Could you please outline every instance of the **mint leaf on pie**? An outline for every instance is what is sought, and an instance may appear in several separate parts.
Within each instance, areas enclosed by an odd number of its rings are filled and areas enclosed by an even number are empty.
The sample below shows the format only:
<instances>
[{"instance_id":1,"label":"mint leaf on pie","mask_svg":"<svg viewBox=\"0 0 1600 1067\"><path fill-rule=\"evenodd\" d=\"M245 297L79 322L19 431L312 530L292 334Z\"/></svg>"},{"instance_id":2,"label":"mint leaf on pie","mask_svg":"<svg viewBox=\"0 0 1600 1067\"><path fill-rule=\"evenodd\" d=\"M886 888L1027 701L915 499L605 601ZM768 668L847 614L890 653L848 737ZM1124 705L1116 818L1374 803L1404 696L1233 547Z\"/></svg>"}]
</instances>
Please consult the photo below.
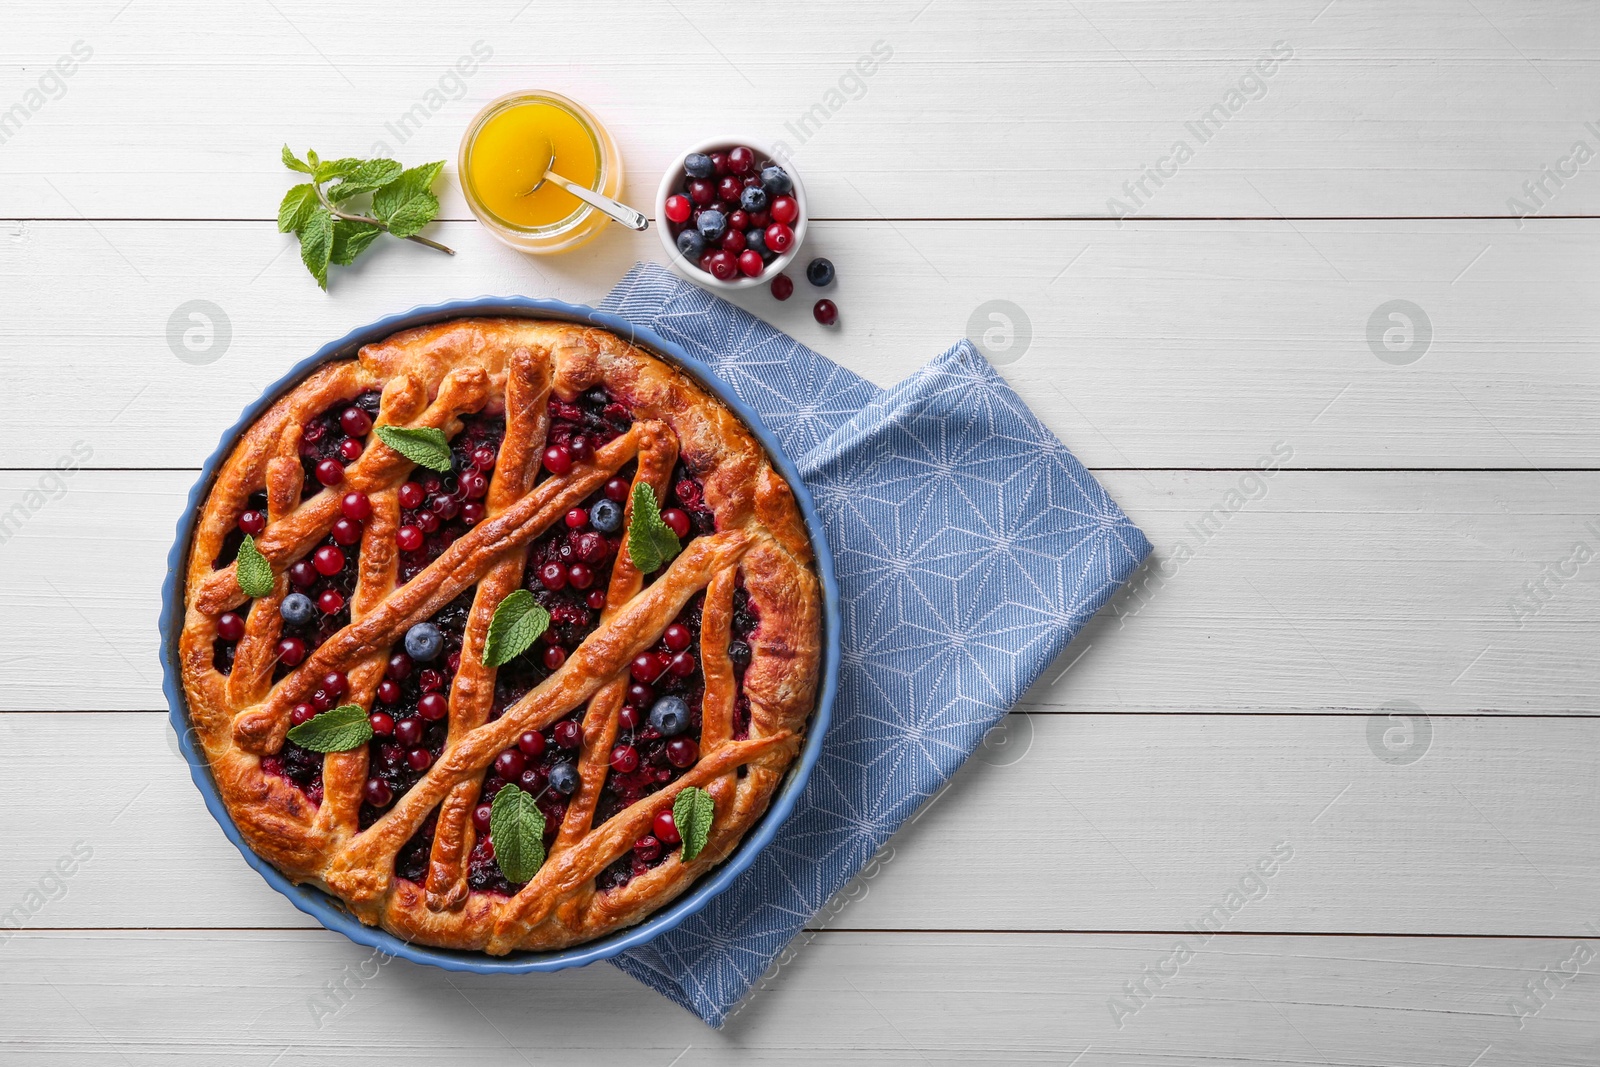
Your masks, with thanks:
<instances>
[{"instance_id":1,"label":"mint leaf on pie","mask_svg":"<svg viewBox=\"0 0 1600 1067\"><path fill-rule=\"evenodd\" d=\"M372 738L373 732L365 709L355 704L346 704L320 714L288 731L288 740L303 748L323 753L347 751L365 743Z\"/></svg>"},{"instance_id":2,"label":"mint leaf on pie","mask_svg":"<svg viewBox=\"0 0 1600 1067\"><path fill-rule=\"evenodd\" d=\"M519 589L507 596L497 607L487 633L483 653L483 664L497 668L526 651L548 627L551 621L550 613L535 601L533 594L525 589Z\"/></svg>"},{"instance_id":3,"label":"mint leaf on pie","mask_svg":"<svg viewBox=\"0 0 1600 1067\"><path fill-rule=\"evenodd\" d=\"M698 787L689 787L680 792L675 799L673 807L673 821L682 840L682 861L686 863L696 858L706 845L715 814L715 803L706 791Z\"/></svg>"},{"instance_id":4,"label":"mint leaf on pie","mask_svg":"<svg viewBox=\"0 0 1600 1067\"><path fill-rule=\"evenodd\" d=\"M513 784L506 784L496 793L491 805L490 836L496 862L507 880L513 883L526 883L532 879L545 861L544 835L545 820L532 796Z\"/></svg>"},{"instance_id":5,"label":"mint leaf on pie","mask_svg":"<svg viewBox=\"0 0 1600 1067\"><path fill-rule=\"evenodd\" d=\"M390 426L379 426L377 432L384 444L418 465L440 473L449 473L451 469L451 453L448 440L440 429L434 428L410 428Z\"/></svg>"},{"instance_id":6,"label":"mint leaf on pie","mask_svg":"<svg viewBox=\"0 0 1600 1067\"><path fill-rule=\"evenodd\" d=\"M268 595L273 590L275 582L271 566L256 546L252 535L245 535L239 547L236 559L236 581L241 591L251 599Z\"/></svg>"},{"instance_id":7,"label":"mint leaf on pie","mask_svg":"<svg viewBox=\"0 0 1600 1067\"><path fill-rule=\"evenodd\" d=\"M323 290L327 289L327 270L331 257L333 238L333 216L325 209L318 208L312 211L298 233L300 241L302 261Z\"/></svg>"},{"instance_id":8,"label":"mint leaf on pie","mask_svg":"<svg viewBox=\"0 0 1600 1067\"><path fill-rule=\"evenodd\" d=\"M662 519L654 491L650 485L641 481L634 486L632 501L632 512L627 531L627 547L630 558L641 574L649 574L659 569L679 553L682 547L678 537Z\"/></svg>"}]
</instances>

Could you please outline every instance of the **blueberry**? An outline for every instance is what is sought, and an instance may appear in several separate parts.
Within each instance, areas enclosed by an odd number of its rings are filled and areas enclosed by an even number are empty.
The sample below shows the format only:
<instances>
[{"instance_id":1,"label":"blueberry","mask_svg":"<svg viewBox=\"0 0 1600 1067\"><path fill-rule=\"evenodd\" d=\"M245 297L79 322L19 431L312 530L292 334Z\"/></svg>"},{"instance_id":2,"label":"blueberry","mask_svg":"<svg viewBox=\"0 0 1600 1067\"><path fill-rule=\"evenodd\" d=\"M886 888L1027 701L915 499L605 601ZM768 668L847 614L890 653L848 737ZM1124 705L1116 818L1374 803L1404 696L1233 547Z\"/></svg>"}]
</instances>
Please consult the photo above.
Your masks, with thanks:
<instances>
[{"instance_id":1,"label":"blueberry","mask_svg":"<svg viewBox=\"0 0 1600 1067\"><path fill-rule=\"evenodd\" d=\"M690 715L688 705L682 698L675 696L665 696L656 701L652 707L649 716L649 725L664 737L670 737L683 733L690 726Z\"/></svg>"},{"instance_id":2,"label":"blueberry","mask_svg":"<svg viewBox=\"0 0 1600 1067\"><path fill-rule=\"evenodd\" d=\"M752 227L745 233L747 249L751 249L764 256L768 253L763 229Z\"/></svg>"},{"instance_id":3,"label":"blueberry","mask_svg":"<svg viewBox=\"0 0 1600 1067\"><path fill-rule=\"evenodd\" d=\"M828 259L819 257L813 260L808 266L806 272L807 279L814 287L826 287L835 280L835 270L833 264Z\"/></svg>"},{"instance_id":4,"label":"blueberry","mask_svg":"<svg viewBox=\"0 0 1600 1067\"><path fill-rule=\"evenodd\" d=\"M713 209L705 209L700 212L696 223L700 235L709 241L715 240L721 237L726 230L727 224L726 216L720 211Z\"/></svg>"},{"instance_id":5,"label":"blueberry","mask_svg":"<svg viewBox=\"0 0 1600 1067\"><path fill-rule=\"evenodd\" d=\"M705 251L706 241L696 230L687 229L679 233L675 243L679 251L683 256L693 262L697 262Z\"/></svg>"},{"instance_id":6,"label":"blueberry","mask_svg":"<svg viewBox=\"0 0 1600 1067\"><path fill-rule=\"evenodd\" d=\"M711 177L714 171L714 166L709 155L701 153L691 153L685 158L684 165L685 172L691 177L703 179Z\"/></svg>"},{"instance_id":7,"label":"blueberry","mask_svg":"<svg viewBox=\"0 0 1600 1067\"><path fill-rule=\"evenodd\" d=\"M296 592L286 596L280 605L280 614L284 622L291 626L302 626L309 623L316 615L316 607L306 594Z\"/></svg>"},{"instance_id":8,"label":"blueberry","mask_svg":"<svg viewBox=\"0 0 1600 1067\"><path fill-rule=\"evenodd\" d=\"M756 212L764 210L768 203L768 196L765 190L758 186L745 186L740 195L740 207L747 212Z\"/></svg>"},{"instance_id":9,"label":"blueberry","mask_svg":"<svg viewBox=\"0 0 1600 1067\"><path fill-rule=\"evenodd\" d=\"M792 190L794 184L782 167L773 164L761 169L761 183L766 192L774 196L786 194Z\"/></svg>"},{"instance_id":10,"label":"blueberry","mask_svg":"<svg viewBox=\"0 0 1600 1067\"><path fill-rule=\"evenodd\" d=\"M406 633L404 643L406 653L414 660L420 662L427 662L436 658L442 650L443 638L439 629L435 624L425 622L414 625Z\"/></svg>"},{"instance_id":11,"label":"blueberry","mask_svg":"<svg viewBox=\"0 0 1600 1067\"><path fill-rule=\"evenodd\" d=\"M569 796L576 792L579 785L579 775L574 763L558 763L551 767L548 773L548 784L560 794Z\"/></svg>"},{"instance_id":12,"label":"blueberry","mask_svg":"<svg viewBox=\"0 0 1600 1067\"><path fill-rule=\"evenodd\" d=\"M621 504L607 498L603 498L595 503L589 510L590 524L600 533L613 534L621 529L623 521L623 508Z\"/></svg>"}]
</instances>

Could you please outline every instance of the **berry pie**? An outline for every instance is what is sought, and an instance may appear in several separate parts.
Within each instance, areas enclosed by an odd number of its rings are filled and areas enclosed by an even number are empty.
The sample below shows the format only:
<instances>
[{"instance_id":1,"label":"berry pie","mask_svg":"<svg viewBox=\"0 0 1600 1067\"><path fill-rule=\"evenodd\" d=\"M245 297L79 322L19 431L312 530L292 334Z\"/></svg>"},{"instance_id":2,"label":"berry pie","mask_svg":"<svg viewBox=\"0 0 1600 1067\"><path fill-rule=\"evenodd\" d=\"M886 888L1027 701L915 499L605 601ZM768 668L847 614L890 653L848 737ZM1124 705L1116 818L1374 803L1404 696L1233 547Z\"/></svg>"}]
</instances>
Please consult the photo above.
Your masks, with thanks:
<instances>
[{"instance_id":1,"label":"berry pie","mask_svg":"<svg viewBox=\"0 0 1600 1067\"><path fill-rule=\"evenodd\" d=\"M188 557L180 663L190 716L222 799L249 846L292 879L336 894L361 920L414 943L495 954L570 947L639 921L664 906L730 854L761 815L797 752L817 695L823 606L808 534L791 489L739 417L682 372L605 330L549 320L463 319L405 331L314 371L255 421L235 442L199 513Z\"/></svg>"}]
</instances>

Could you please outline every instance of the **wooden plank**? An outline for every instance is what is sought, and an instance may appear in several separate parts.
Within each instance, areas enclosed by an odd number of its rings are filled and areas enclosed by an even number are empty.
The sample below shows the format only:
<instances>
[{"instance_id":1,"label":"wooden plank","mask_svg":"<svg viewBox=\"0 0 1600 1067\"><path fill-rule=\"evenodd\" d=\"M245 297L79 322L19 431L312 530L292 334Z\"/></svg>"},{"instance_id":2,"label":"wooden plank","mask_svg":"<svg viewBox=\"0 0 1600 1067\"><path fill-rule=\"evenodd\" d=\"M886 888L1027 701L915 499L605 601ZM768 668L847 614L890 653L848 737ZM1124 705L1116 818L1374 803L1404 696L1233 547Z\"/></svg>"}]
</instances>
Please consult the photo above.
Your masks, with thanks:
<instances>
[{"instance_id":1,"label":"wooden plank","mask_svg":"<svg viewBox=\"0 0 1600 1067\"><path fill-rule=\"evenodd\" d=\"M810 249L838 264L842 326L829 331L810 319L811 287L781 305L760 289L739 302L834 359L885 385L898 381L964 335L994 331L996 361L1030 406L1092 467L1251 467L1280 440L1293 446L1295 467L1600 467L1600 415L1588 400L1600 385L1592 342L1600 316L1600 269L1591 253L1599 222L1543 222L1518 231L1503 222L1276 222L1231 223L851 223L819 223ZM8 467L49 467L80 437L92 442L94 466L196 466L243 407L298 360L352 328L411 306L492 292L595 302L639 256L660 258L658 242L613 231L572 259L537 260L499 246L474 224L442 224L437 235L462 251L453 259L411 244L387 247L335 279L331 297L317 292L287 238L261 223L11 222L0 245L11 320L0 345L10 384L0 402L0 438ZM181 341L192 300L211 301L228 321L229 341L196 366ZM1383 334L1402 345L1407 325L1379 311L1393 299L1413 302L1408 366L1384 362ZM1022 329L1009 340L985 307L992 300Z\"/></svg>"},{"instance_id":2,"label":"wooden plank","mask_svg":"<svg viewBox=\"0 0 1600 1067\"><path fill-rule=\"evenodd\" d=\"M1192 927L1254 932L1585 936L1587 922L1600 925L1600 797L1573 788L1600 773L1600 720L1431 717L1427 723L1381 720L1378 728L1400 730L1385 750L1365 716L1222 716L1021 715L962 771L953 785L898 834L873 868L817 921L833 928L1177 932ZM26 928L312 926L244 864L205 811L161 716L148 714L0 715L0 828L9 856L0 878L0 910ZM120 770L89 788L59 788L63 759L87 745ZM47 872L76 845L93 853L57 893Z\"/></svg>"},{"instance_id":3,"label":"wooden plank","mask_svg":"<svg viewBox=\"0 0 1600 1067\"><path fill-rule=\"evenodd\" d=\"M1037 710L1101 712L1373 712L1390 701L1412 701L1428 713L1564 714L1600 712L1600 677L1590 656L1600 595L1594 563L1574 562L1574 545L1600 551L1594 507L1600 474L1571 472L1312 472L1283 469L1268 479L1237 472L1105 472L1103 482L1156 545L1156 560L1095 620L1026 697L1022 706ZM66 480L28 470L0 473L0 607L25 625L14 630L12 655L0 657L0 711L154 709L164 707L157 656L157 597L178 514L195 475L186 471L79 471Z\"/></svg>"},{"instance_id":4,"label":"wooden plank","mask_svg":"<svg viewBox=\"0 0 1600 1067\"><path fill-rule=\"evenodd\" d=\"M769 24L727 18L724 7L686 0L666 13L639 1L615 6L615 24L649 26L643 35L596 34L584 11L549 5L456 11L446 27L428 4L386 4L382 20L357 9L289 2L206 17L162 4L64 18L57 4L14 4L2 57L11 74L4 100L30 109L0 155L0 216L71 218L272 218L285 181L275 150L284 139L336 156L387 148L406 160L453 159L468 118L503 91L551 85L592 105L625 148L632 199L648 204L664 165L687 145L727 129L788 143L824 217L1106 217L1125 190L1183 140L1194 153L1158 188L1146 181L1147 214L1200 217L1508 215L1508 201L1583 138L1594 149L1592 96L1600 23L1580 0L1529 5L1484 0L1468 10L1448 1L1224 4L1003 1L981 7L923 0L881 4L817 3L785 13L782 48L774 48ZM1600 207L1600 184L1580 171L1555 191L1546 211L1594 214ZM39 84L47 68L81 39L94 53L68 80ZM1214 104L1228 109L1204 140L1191 128ZM865 78L855 65L875 47L893 54ZM1257 63L1290 56L1261 79ZM467 217L454 192L445 210Z\"/></svg>"},{"instance_id":5,"label":"wooden plank","mask_svg":"<svg viewBox=\"0 0 1600 1067\"><path fill-rule=\"evenodd\" d=\"M1151 1067L1200 1063L1248 1067L1329 1063L1401 1067L1515 1064L1592 1065L1600 984L1544 977L1585 950L1592 962L1566 964L1581 973L1592 969L1595 941L1264 937L1214 937L1156 988L1146 976L1172 957L1175 938L1028 934L822 934L798 952L719 1034L609 966L522 977L455 974L372 957L369 951L322 932L151 932L23 934L6 945L0 984L9 1009L0 1025L0 1048L18 1061L55 1067L113 1062L368 1063L379 1053L385 1063L590 1064L599 1059L664 1064L837 1063L1076 1063L1078 1067ZM1548 1002L1519 1028L1511 1002L1540 978L1549 983ZM1115 1025L1110 1004L1139 979L1157 994Z\"/></svg>"}]
</instances>

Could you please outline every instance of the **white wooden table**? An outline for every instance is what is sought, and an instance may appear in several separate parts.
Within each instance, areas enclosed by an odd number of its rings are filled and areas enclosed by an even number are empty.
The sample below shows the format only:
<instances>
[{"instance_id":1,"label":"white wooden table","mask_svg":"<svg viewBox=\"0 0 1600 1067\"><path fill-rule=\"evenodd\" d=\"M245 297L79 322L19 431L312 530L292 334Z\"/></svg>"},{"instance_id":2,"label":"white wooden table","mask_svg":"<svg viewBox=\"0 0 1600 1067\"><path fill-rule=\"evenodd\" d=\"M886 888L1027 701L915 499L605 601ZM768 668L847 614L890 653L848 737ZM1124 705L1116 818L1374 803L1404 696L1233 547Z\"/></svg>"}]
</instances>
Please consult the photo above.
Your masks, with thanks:
<instances>
[{"instance_id":1,"label":"white wooden table","mask_svg":"<svg viewBox=\"0 0 1600 1067\"><path fill-rule=\"evenodd\" d=\"M1557 1065L1600 1063L1600 562L1599 162L1600 124L1600 11L1582 0L1296 0L1284 3L967 0L796 4L314 3L11 0L2 19L0 109L0 643L0 902L24 927L0 935L0 1061L19 1064L874 1063ZM579 255L531 260L493 243L453 188L455 146L466 119L488 98L518 87L555 87L595 107L625 147L631 199L648 205L664 163L686 143L732 129L790 143L818 215L809 249L836 262L842 326L827 332L809 319L808 287L782 306L760 291L740 303L877 382L891 384L967 331L980 304L1007 300L1028 322L996 362L1152 538L1158 563L1091 625L967 769L891 846L721 1034L604 965L555 975L489 979L389 963L309 922L248 869L202 807L167 729L156 656L157 593L176 516L201 458L260 388L331 336L411 304L496 292L595 302L634 260L660 258L655 238L612 231ZM452 160L439 238L461 250L455 259L396 242L318 292L271 221L289 176L276 161L281 142L343 156L386 144L403 161ZM229 332L195 363L168 345L168 317L195 299L220 307ZM868 79L849 72L877 41L893 55ZM493 53L469 78L448 73L477 44ZM421 115L399 144L388 126Z\"/></svg>"}]
</instances>

